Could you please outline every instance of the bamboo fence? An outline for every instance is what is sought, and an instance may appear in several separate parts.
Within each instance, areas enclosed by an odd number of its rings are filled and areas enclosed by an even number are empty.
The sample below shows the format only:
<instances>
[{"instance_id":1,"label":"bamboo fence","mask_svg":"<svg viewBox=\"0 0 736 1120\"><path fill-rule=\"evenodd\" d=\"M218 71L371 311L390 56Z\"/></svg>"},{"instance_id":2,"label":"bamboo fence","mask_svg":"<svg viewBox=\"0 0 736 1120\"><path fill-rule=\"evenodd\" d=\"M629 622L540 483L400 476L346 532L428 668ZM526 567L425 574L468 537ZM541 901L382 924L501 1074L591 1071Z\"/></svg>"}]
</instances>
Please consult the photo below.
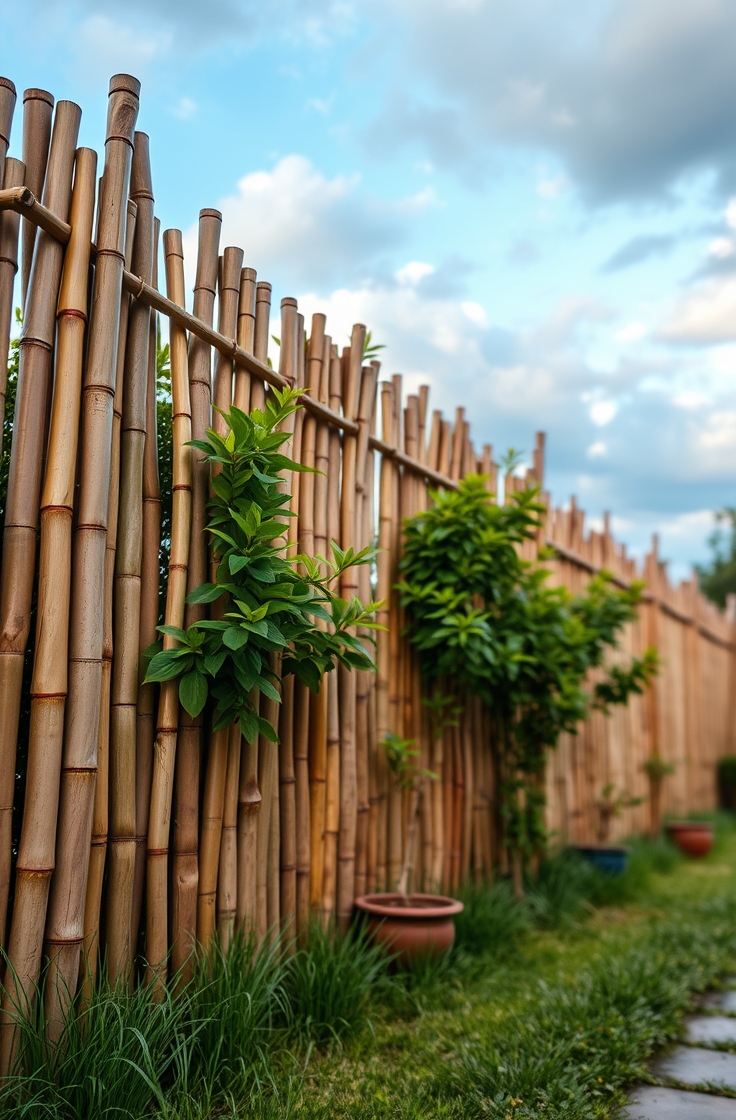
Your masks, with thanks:
<instances>
[{"instance_id":1,"label":"bamboo fence","mask_svg":"<svg viewBox=\"0 0 736 1120\"><path fill-rule=\"evenodd\" d=\"M358 324L340 351L320 313L306 325L293 299L281 300L279 371L267 362L272 293L236 247L220 248L221 215L201 210L192 311L187 311L181 233L169 229L162 237L166 296L158 288L158 230L146 135L135 132L140 84L126 74L111 80L103 172L95 205L95 152L76 147L81 110L34 88L23 95L22 162L7 155L16 94L11 82L0 77L0 369L6 369L16 271L24 310L0 575L0 935L8 959L2 1007L33 998L45 958L51 968L47 1010L55 1024L83 978L93 979L103 960L113 979L129 984L145 975L156 984L188 965L193 947L243 927L262 939L278 928L303 939L312 921L348 923L357 893L396 888L413 811L412 794L392 786L381 743L390 732L416 742L420 765L439 774L421 801L410 888L452 891L470 875L481 881L503 865L489 713L475 702L437 739L430 734L417 658L409 645L396 590L403 518L427 507L432 489L454 488L466 473L483 473L492 492L500 481L490 446L475 447L462 407L451 421L429 408L428 388L404 397L400 376L380 381L379 362L364 360L366 328ZM272 386L306 390L289 441L294 458L320 472L287 478L293 517L283 532L305 555L325 555L331 540L346 548L379 545L374 587L369 567L346 571L340 593L381 600L376 674L337 670L312 695L297 680L284 681L281 706L263 696L260 710L279 730L280 744L245 742L236 726L211 734L209 713L193 720L179 707L176 683L143 686L142 657L159 621L159 553L163 544L169 568L161 599L166 623L191 625L206 609L185 604L186 594L207 579L211 563L205 531L209 467L186 443L223 423L214 407L261 408ZM556 509L545 492L547 512L539 540L524 547L532 560L540 542L553 546L552 578L576 591L603 568L623 585L643 576L646 597L617 657L659 648L662 671L645 695L607 718L596 714L552 754L545 774L548 824L562 840L594 840L601 789L609 783L634 798L647 795L646 761L655 753L676 766L664 787L663 812L679 815L715 806L715 762L734 747L735 620L706 603L693 579L673 586L654 545L639 567L605 529L587 532L577 503ZM170 540L162 542L156 407L156 338L160 319L172 352L173 501ZM650 812L644 803L627 810L615 824L617 835L646 831ZM527 478L506 477L505 492L544 477L544 440L539 435ZM8 1015L0 1023L0 1059L7 1069L15 1049ZM30 707L30 733L19 736L23 706Z\"/></svg>"}]
</instances>

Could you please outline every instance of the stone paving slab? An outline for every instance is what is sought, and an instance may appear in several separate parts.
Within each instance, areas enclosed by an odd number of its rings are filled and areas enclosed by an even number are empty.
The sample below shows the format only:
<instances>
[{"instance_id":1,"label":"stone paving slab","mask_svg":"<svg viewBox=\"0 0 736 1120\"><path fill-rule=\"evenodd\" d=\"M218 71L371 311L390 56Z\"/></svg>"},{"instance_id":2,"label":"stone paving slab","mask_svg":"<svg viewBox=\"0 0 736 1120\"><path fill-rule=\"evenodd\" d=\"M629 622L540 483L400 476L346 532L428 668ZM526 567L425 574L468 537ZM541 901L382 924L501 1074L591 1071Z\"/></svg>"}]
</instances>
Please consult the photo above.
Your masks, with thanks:
<instances>
[{"instance_id":1,"label":"stone paving slab","mask_svg":"<svg viewBox=\"0 0 736 1120\"><path fill-rule=\"evenodd\" d=\"M736 1013L736 990L727 990L708 993L701 1001L701 1007L711 1010L720 1010L726 1012Z\"/></svg>"},{"instance_id":2,"label":"stone paving slab","mask_svg":"<svg viewBox=\"0 0 736 1120\"><path fill-rule=\"evenodd\" d=\"M686 1036L687 1041L704 1044L715 1043L732 1043L736 1046L736 1019L720 1016L690 1016L685 1019Z\"/></svg>"},{"instance_id":3,"label":"stone paving slab","mask_svg":"<svg viewBox=\"0 0 736 1120\"><path fill-rule=\"evenodd\" d=\"M736 1090L736 1055L697 1047L677 1046L669 1053L661 1056L652 1063L651 1069L656 1078L669 1078L690 1085L712 1083Z\"/></svg>"},{"instance_id":4,"label":"stone paving slab","mask_svg":"<svg viewBox=\"0 0 736 1120\"><path fill-rule=\"evenodd\" d=\"M620 1120L736 1120L736 1100L695 1092L651 1086L642 1086L632 1091L631 1102L620 1115Z\"/></svg>"}]
</instances>

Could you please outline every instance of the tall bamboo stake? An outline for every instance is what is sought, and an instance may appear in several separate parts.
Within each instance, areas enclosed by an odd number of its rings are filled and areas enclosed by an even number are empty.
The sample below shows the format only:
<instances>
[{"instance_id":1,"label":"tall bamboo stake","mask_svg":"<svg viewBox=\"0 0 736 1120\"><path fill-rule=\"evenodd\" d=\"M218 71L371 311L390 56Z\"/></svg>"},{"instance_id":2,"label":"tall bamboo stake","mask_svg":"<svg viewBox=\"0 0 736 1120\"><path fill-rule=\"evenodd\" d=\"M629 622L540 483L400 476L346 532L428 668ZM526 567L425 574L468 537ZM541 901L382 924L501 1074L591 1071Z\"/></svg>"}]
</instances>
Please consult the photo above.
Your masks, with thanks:
<instances>
[{"instance_id":1,"label":"tall bamboo stake","mask_svg":"<svg viewBox=\"0 0 736 1120\"><path fill-rule=\"evenodd\" d=\"M299 837L295 790L295 767L297 763L294 746L294 739L297 728L298 711L295 707L294 698L295 687L299 685L290 674L282 683L282 709L279 722L279 823L281 840L280 851L280 883L279 890L282 913L282 927L287 945L292 945L297 923L298 861Z\"/></svg>"},{"instance_id":2,"label":"tall bamboo stake","mask_svg":"<svg viewBox=\"0 0 736 1120\"><path fill-rule=\"evenodd\" d=\"M9 145L12 121L16 100L16 87L10 79L0 76L0 189L5 186L4 177L6 156Z\"/></svg>"},{"instance_id":3,"label":"tall bamboo stake","mask_svg":"<svg viewBox=\"0 0 736 1120\"><path fill-rule=\"evenodd\" d=\"M150 308L134 298L130 308L124 380L120 457L119 525L115 567L114 616L115 645L112 672L109 775L110 797L107 903L107 964L111 981L130 983L134 947L132 943L133 896L136 852L136 748L140 637L140 604L143 520L143 471L146 436L147 390L150 336ZM148 135L136 132L131 173L131 196L138 206L133 256L133 272L150 284L153 270L154 218Z\"/></svg>"},{"instance_id":4,"label":"tall bamboo stake","mask_svg":"<svg viewBox=\"0 0 736 1120\"><path fill-rule=\"evenodd\" d=\"M63 739L67 679L68 639L72 554L72 520L87 307L88 277L96 182L96 154L87 148L78 150L71 213L72 236L66 254L59 301L56 374L46 471L41 501L39 577L34 669L31 687L31 719L28 750L27 789L33 793L24 806L24 822L33 830L23 851L23 863L43 876L41 844L45 844L53 862L54 834L52 830L42 842L40 819L49 816L48 803L57 798ZM49 912L50 952L55 966L57 952L64 952L80 930L70 930L55 922L56 912L53 902ZM42 936L45 915L36 898L33 906L39 906L38 925L31 936L26 926L24 950ZM21 873L17 870L16 905L21 903ZM43 779L36 774L38 764L43 770ZM52 1033L61 1025L54 1022ZM49 993L52 1007L56 999ZM48 876L44 885L48 892Z\"/></svg>"},{"instance_id":5,"label":"tall bamboo stake","mask_svg":"<svg viewBox=\"0 0 736 1120\"><path fill-rule=\"evenodd\" d=\"M225 783L218 876L217 899L217 927L222 949L226 952L234 932L236 919L237 891L237 827L239 780L242 735L238 723L233 723L229 730L227 767Z\"/></svg>"},{"instance_id":6,"label":"tall bamboo stake","mask_svg":"<svg viewBox=\"0 0 736 1120\"><path fill-rule=\"evenodd\" d=\"M388 826L387 801L389 794L389 779L383 745L391 729L390 697L391 661L390 603L394 594L392 587L392 557L394 474L396 470L395 463L387 456L382 456L380 470L379 493L379 526L377 568L377 596L382 605L379 609L377 619L381 627L377 634L377 667L376 704L378 749L376 758L377 816L376 889L383 889L387 881L387 830ZM381 402L382 432L384 441L392 445L394 437L393 422L393 384L385 381L381 386Z\"/></svg>"},{"instance_id":7,"label":"tall bamboo stake","mask_svg":"<svg viewBox=\"0 0 736 1120\"><path fill-rule=\"evenodd\" d=\"M243 268L241 272L237 332L237 341L239 346L248 353L253 353L255 325L256 273L253 268ZM233 402L237 408L246 413L250 411L251 377L247 370L239 366L235 369L235 384Z\"/></svg>"},{"instance_id":8,"label":"tall bamboo stake","mask_svg":"<svg viewBox=\"0 0 736 1120\"><path fill-rule=\"evenodd\" d=\"M179 708L177 681L166 681L161 685L151 790L147 851L146 934L147 980L154 982L154 992L159 995L164 981L168 942L168 858ZM171 322L170 339L172 397L172 442L173 448L171 545L168 569L165 621L167 625L181 628L184 621L192 506L192 455L190 446L192 428L186 331ZM183 255L181 236L179 230L169 230L164 233L167 291L172 301L182 307L185 301ZM163 648L170 648L176 643L166 634Z\"/></svg>"},{"instance_id":9,"label":"tall bamboo stake","mask_svg":"<svg viewBox=\"0 0 736 1120\"><path fill-rule=\"evenodd\" d=\"M171 967L175 973L190 974L190 954L196 940L199 875L199 802L202 716L192 717L180 707L176 766L175 807L173 826ZM197 261L193 305L193 313L208 325L212 325L218 273L218 250L222 216L218 210L200 210ZM192 449L192 506L187 593L208 580L208 549L206 532L206 504L209 493L209 465L201 452ZM189 378L193 439L203 440L210 422L211 374L211 348L192 333L189 344ZM184 617L186 627L205 616L205 607L187 603Z\"/></svg>"},{"instance_id":10,"label":"tall bamboo stake","mask_svg":"<svg viewBox=\"0 0 736 1120\"><path fill-rule=\"evenodd\" d=\"M271 293L271 284L264 282L258 282L256 289L256 300L254 346L254 356L263 362L267 361L268 352ZM254 379L251 386L251 398L250 405L251 411L264 408L265 400L265 385L260 379Z\"/></svg>"},{"instance_id":11,"label":"tall bamboo stake","mask_svg":"<svg viewBox=\"0 0 736 1120\"><path fill-rule=\"evenodd\" d=\"M111 447L111 462L108 492L108 526L106 541L103 605L103 632L102 677L97 747L97 776L95 784L88 878L84 914L83 968L85 997L89 998L97 973L100 943L99 933L103 884L107 850L108 824L110 703L113 649L113 600L115 556L117 546L120 443L120 432L122 420L122 397L128 317L131 297L126 292L121 297ZM129 199L126 232L125 264L130 269L137 212L137 204Z\"/></svg>"},{"instance_id":12,"label":"tall bamboo stake","mask_svg":"<svg viewBox=\"0 0 736 1120\"><path fill-rule=\"evenodd\" d=\"M71 557L72 518L79 407L86 320L88 270L95 193L96 155L90 149L81 149L78 153L71 213L72 236L66 256L59 301L56 381L46 476L41 502L41 539L35 657L31 693L31 712L24 811L16 874L14 907L8 956L12 970L6 978L7 991L17 1001L32 1002L32 987L39 978L47 900L53 866L67 679L67 652ZM10 1054L6 1048L12 1038L3 1021L2 1048L3 1067L7 1070Z\"/></svg>"},{"instance_id":13,"label":"tall bamboo stake","mask_svg":"<svg viewBox=\"0 0 736 1120\"><path fill-rule=\"evenodd\" d=\"M146 435L143 466L141 579L139 641L139 679L136 722L136 781L135 804L136 808L135 863L131 929L131 943L135 954L139 935L145 883L146 841L149 810L158 689L154 684L142 684L144 673L144 651L156 641L159 609L161 522L161 502L158 461L157 392L157 363L158 329L157 316L153 312L150 323L146 406ZM153 284L158 287L158 271L157 264L160 234L160 221L154 218Z\"/></svg>"},{"instance_id":14,"label":"tall bamboo stake","mask_svg":"<svg viewBox=\"0 0 736 1120\"><path fill-rule=\"evenodd\" d=\"M36 249L37 265L29 293L22 334L6 504L0 584L0 710L4 714L0 726L0 925L4 933L10 882L12 816L15 780L15 763L24 656L29 633L36 550L44 439L38 436L46 431L50 392L57 298L63 259L63 247L47 233L40 234ZM81 111L72 102L61 102L57 108L44 204L65 221L69 213L73 164Z\"/></svg>"},{"instance_id":15,"label":"tall bamboo stake","mask_svg":"<svg viewBox=\"0 0 736 1120\"><path fill-rule=\"evenodd\" d=\"M338 670L340 705L341 737L340 776L340 828L338 841L337 920L341 928L346 928L351 916L354 897L355 873L355 849L357 820L356 701L356 682L354 674L340 665ZM356 527L357 437L344 432L343 443L341 509L341 532L343 541L355 540ZM358 413L362 359L366 331L362 324L356 324L352 331L349 362L345 371L344 404L345 416L354 420ZM358 594L357 574L354 568L347 571L341 581L341 596L348 600Z\"/></svg>"},{"instance_id":16,"label":"tall bamboo stake","mask_svg":"<svg viewBox=\"0 0 736 1120\"><path fill-rule=\"evenodd\" d=\"M69 631L69 672L55 876L53 880L47 938L49 945L54 947L47 1001L48 1014L54 1015L52 1001L74 997L79 972L95 793L99 723L103 681L104 597L113 412L116 383L120 310L133 134L138 111L140 83L129 75L116 75L110 81L104 170L98 208L97 255L91 319L81 405L78 503L73 552L71 609ZM31 281L33 285L37 263L33 265Z\"/></svg>"},{"instance_id":17,"label":"tall bamboo stake","mask_svg":"<svg viewBox=\"0 0 736 1120\"><path fill-rule=\"evenodd\" d=\"M226 728L212 734L206 764L202 825L200 841L197 923L197 939L206 948L215 931L217 922L216 908L218 875L229 750L229 733ZM219 274L219 306L218 329L228 337L234 337L237 327L238 305L243 254L241 249L227 246L221 259ZM217 358L213 391L213 411L212 426L223 438L227 431L226 421L221 413L229 408L232 402L233 380L233 363L231 357L219 353ZM238 787L238 777L231 767L235 791ZM215 559L212 551L210 561L214 578Z\"/></svg>"},{"instance_id":18,"label":"tall bamboo stake","mask_svg":"<svg viewBox=\"0 0 736 1120\"><path fill-rule=\"evenodd\" d=\"M0 418L4 418L7 383L7 376L10 336L13 318L13 296L15 277L18 267L19 215L10 210L0 214ZM8 188L23 185L25 174L24 163L9 157L5 162L5 181ZM0 454L2 451L2 430L0 426Z\"/></svg>"},{"instance_id":19,"label":"tall bamboo stake","mask_svg":"<svg viewBox=\"0 0 736 1120\"><path fill-rule=\"evenodd\" d=\"M257 847L258 817L262 801L258 778L258 740L250 744L244 740L240 771L240 783L238 803L238 878L236 923L239 928L243 928L246 934L255 933L257 908L257 866L258 856ZM255 709L258 710L260 694L254 689L250 697Z\"/></svg>"},{"instance_id":20,"label":"tall bamboo stake","mask_svg":"<svg viewBox=\"0 0 736 1120\"><path fill-rule=\"evenodd\" d=\"M50 93L41 89L31 88L25 90L23 96L23 136L22 157L26 171L25 184L37 198L41 199L48 160L54 98ZM24 220L22 226L21 304L25 306L37 229L35 223Z\"/></svg>"}]
</instances>

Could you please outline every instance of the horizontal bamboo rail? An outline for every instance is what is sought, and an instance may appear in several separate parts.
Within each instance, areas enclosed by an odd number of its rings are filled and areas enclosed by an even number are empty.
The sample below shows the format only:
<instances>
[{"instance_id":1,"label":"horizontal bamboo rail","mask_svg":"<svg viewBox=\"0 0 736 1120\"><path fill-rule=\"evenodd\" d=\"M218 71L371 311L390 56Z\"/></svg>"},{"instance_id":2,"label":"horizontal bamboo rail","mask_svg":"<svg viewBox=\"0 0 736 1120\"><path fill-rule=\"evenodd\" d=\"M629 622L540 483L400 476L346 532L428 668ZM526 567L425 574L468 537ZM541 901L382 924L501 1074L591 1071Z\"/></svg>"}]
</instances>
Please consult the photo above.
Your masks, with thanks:
<instances>
[{"instance_id":1,"label":"horizontal bamboo rail","mask_svg":"<svg viewBox=\"0 0 736 1120\"><path fill-rule=\"evenodd\" d=\"M53 767L38 767L39 736L35 736L25 798L45 827L26 820L24 854L32 831L43 837L44 899L51 890L44 948L64 991L47 997L52 1018L73 994L79 970L92 977L103 959L113 975L130 982L142 957L159 984L170 957L174 971L188 968L188 952L218 929L225 942L240 925L261 939L275 926L303 938L311 921L348 923L355 893L396 887L407 840L412 849L411 889L456 890L463 879L508 871L500 830L492 714L469 702L456 726L431 737L419 669L396 590L403 518L427 508L432 489L456 490L466 473L481 473L495 492L499 474L489 445L477 451L462 407L453 422L428 411L428 387L404 398L400 376L379 383L379 363L363 361L365 327L358 324L340 352L319 313L306 325L293 299L281 300L281 327L270 327L272 290L231 246L217 260L221 214L202 210L193 314L184 307L184 265L179 231L165 231L167 295L159 291L149 249L157 237L145 136L133 139L138 83L118 75L111 86L118 107L109 121L105 175L96 231L81 248L59 205L46 205L45 162L54 100L42 90L26 91L23 144L32 171L6 155L15 95L11 82L0 80L0 212L16 216L1 229L9 244L8 266L17 267L18 215L24 228L23 272L31 277L29 303L46 307L45 362L73 332L83 367L53 400L69 400L67 440L105 468L81 470L81 488L64 498L64 515L79 539L71 578L61 571L73 613L55 647L69 646L63 765L59 771L60 723ZM288 436L295 459L324 473L284 479L292 494L288 540L306 555L324 555L331 540L360 549L378 538L379 633L376 674L331 673L316 696L287 677L280 707L271 697L250 697L279 729L281 744L245 743L236 727L212 733L210 713L191 719L178 706L176 685L142 686L142 652L155 626L159 512L155 345L158 316L166 320L172 349L174 497L171 552L161 552L167 621L188 624L204 616L204 606L184 606L184 594L207 578L208 555L203 533L209 474L198 452L188 459L187 437L223 423L211 405L261 408L270 388L297 387L304 407ZM655 644L662 658L662 672L646 694L609 718L596 713L550 757L545 776L548 824L563 840L590 841L600 832L600 801L605 785L650 802L626 809L612 829L618 835L647 830L660 813L685 813L715 806L715 761L734 747L736 637L734 618L708 605L692 580L673 586L654 548L638 565L609 532L584 531L584 515L574 500L559 510L543 492L547 513L537 542L526 543L522 555L533 561L544 543L551 578L576 592L603 570L622 588L644 579L643 604L615 656L625 658ZM30 998L39 970L45 903L23 918L30 864L12 865L9 824L12 763L6 777L0 930L13 917L12 960L30 959L19 977ZM421 765L440 775L421 801L391 785L382 742L389 733L415 741ZM62 257L91 261L90 328L81 305L51 324ZM675 766L654 809L645 768L653 753ZM544 439L539 435L526 478L505 477L504 496L527 483L544 483ZM23 531L61 515L28 492ZM369 570L346 572L341 593L371 598ZM36 472L39 444L15 443L18 472ZM25 570L23 632L39 624L30 614L33 571ZM278 371L266 359L271 329L282 338ZM66 614L46 581L34 599ZM48 404L26 385L26 408L43 415ZM7 1023L0 1022L5 1067L15 1047ZM11 323L3 314L0 353L6 353ZM56 816L65 842L52 852ZM60 101L56 121L77 110ZM14 731L4 747L15 758ZM10 579L9 552L0 574ZM59 661L59 694L67 676ZM89 156L77 153L77 173Z\"/></svg>"}]
</instances>

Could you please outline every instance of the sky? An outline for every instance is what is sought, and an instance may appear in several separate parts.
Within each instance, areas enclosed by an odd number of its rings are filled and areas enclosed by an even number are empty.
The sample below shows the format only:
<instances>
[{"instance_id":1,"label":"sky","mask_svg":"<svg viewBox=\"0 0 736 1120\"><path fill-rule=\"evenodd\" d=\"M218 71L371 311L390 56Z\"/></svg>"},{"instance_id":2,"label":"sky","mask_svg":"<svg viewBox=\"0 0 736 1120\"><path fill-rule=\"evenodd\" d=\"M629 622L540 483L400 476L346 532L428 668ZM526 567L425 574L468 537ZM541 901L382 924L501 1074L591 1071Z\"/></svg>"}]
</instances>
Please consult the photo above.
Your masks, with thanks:
<instances>
[{"instance_id":1,"label":"sky","mask_svg":"<svg viewBox=\"0 0 736 1120\"><path fill-rule=\"evenodd\" d=\"M150 134L157 211L164 227L180 227L191 250L199 208L216 205L224 214L222 243L242 246L246 262L274 285L274 301L292 294L305 314L325 310L333 336L343 344L354 321L364 322L384 349L384 373L402 372L410 392L422 381L431 385L431 406L451 411L465 404L476 442L530 453L537 428L547 431L547 484L557 505L574 493L595 527L610 509L615 533L641 556L654 530L676 578L707 555L714 510L736 501L736 4L727 0L211 0L36 0L31 20L21 4L3 11L0 69L21 90L34 85L81 104L81 142L102 151L108 79L119 70L135 74L143 82L138 127ZM20 156L20 112L11 139L11 153Z\"/></svg>"}]
</instances>

